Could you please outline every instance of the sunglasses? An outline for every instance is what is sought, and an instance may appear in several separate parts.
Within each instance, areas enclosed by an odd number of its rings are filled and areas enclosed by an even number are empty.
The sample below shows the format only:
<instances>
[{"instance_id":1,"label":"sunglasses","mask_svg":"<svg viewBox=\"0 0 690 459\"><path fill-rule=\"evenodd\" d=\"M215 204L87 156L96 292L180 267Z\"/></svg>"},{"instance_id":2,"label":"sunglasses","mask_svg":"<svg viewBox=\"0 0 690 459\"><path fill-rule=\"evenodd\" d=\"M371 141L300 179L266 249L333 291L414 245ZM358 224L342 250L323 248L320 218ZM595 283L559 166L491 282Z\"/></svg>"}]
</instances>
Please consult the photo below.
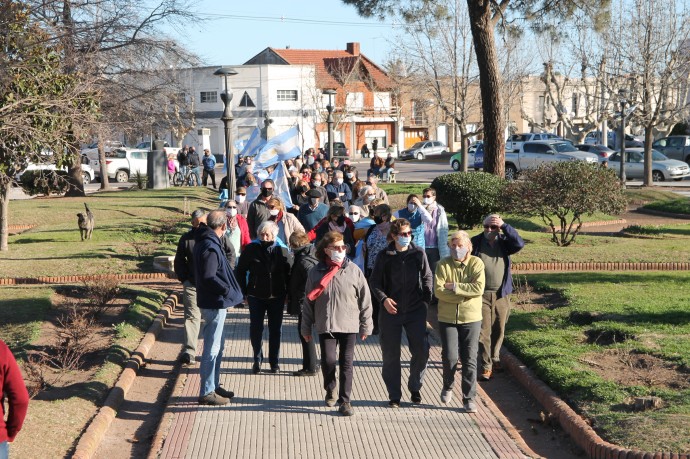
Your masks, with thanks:
<instances>
[{"instance_id":1,"label":"sunglasses","mask_svg":"<svg viewBox=\"0 0 690 459\"><path fill-rule=\"evenodd\" d=\"M349 215L359 215L359 212L349 212Z\"/></svg>"},{"instance_id":2,"label":"sunglasses","mask_svg":"<svg viewBox=\"0 0 690 459\"><path fill-rule=\"evenodd\" d=\"M270 205L266 207L271 210L276 208L275 207L275 206Z\"/></svg>"},{"instance_id":3,"label":"sunglasses","mask_svg":"<svg viewBox=\"0 0 690 459\"><path fill-rule=\"evenodd\" d=\"M347 247L344 245L340 245L338 246L328 246L329 249L341 252L346 250Z\"/></svg>"},{"instance_id":4,"label":"sunglasses","mask_svg":"<svg viewBox=\"0 0 690 459\"><path fill-rule=\"evenodd\" d=\"M227 206L226 209L237 209L237 207L235 206Z\"/></svg>"},{"instance_id":5,"label":"sunglasses","mask_svg":"<svg viewBox=\"0 0 690 459\"><path fill-rule=\"evenodd\" d=\"M412 232L410 231L406 232L400 232L399 235L404 237L408 237L412 235Z\"/></svg>"},{"instance_id":6,"label":"sunglasses","mask_svg":"<svg viewBox=\"0 0 690 459\"><path fill-rule=\"evenodd\" d=\"M238 193L239 196L246 196L246 194L244 193Z\"/></svg>"},{"instance_id":7,"label":"sunglasses","mask_svg":"<svg viewBox=\"0 0 690 459\"><path fill-rule=\"evenodd\" d=\"M496 225L484 225L484 228L487 229L496 230L500 228Z\"/></svg>"},{"instance_id":8,"label":"sunglasses","mask_svg":"<svg viewBox=\"0 0 690 459\"><path fill-rule=\"evenodd\" d=\"M431 195L425 195L422 197L427 198L432 198L435 196Z\"/></svg>"}]
</instances>

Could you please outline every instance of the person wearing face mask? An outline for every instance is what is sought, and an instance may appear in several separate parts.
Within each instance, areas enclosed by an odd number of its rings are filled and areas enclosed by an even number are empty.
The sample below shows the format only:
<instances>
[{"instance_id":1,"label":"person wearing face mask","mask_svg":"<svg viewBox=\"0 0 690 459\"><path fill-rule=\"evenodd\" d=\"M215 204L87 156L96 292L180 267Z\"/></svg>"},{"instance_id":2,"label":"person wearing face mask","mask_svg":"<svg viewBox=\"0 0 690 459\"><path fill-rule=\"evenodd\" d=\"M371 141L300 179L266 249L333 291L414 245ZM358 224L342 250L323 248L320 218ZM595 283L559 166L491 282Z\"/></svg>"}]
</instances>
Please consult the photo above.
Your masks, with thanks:
<instances>
[{"instance_id":1,"label":"person wearing face mask","mask_svg":"<svg viewBox=\"0 0 690 459\"><path fill-rule=\"evenodd\" d=\"M297 217L291 213L285 211L285 207L281 199L277 197L272 197L267 203L270 215L269 220L277 224L279 228L278 238L285 243L287 243L292 233L297 230L304 231L304 227L299 221Z\"/></svg>"},{"instance_id":2,"label":"person wearing face mask","mask_svg":"<svg viewBox=\"0 0 690 459\"><path fill-rule=\"evenodd\" d=\"M364 238L369 228L376 224L371 216L364 216L360 207L356 205L351 205L348 210L347 216L354 222L354 230L353 235L355 242L355 255L352 259L358 267L364 272Z\"/></svg>"},{"instance_id":3,"label":"person wearing face mask","mask_svg":"<svg viewBox=\"0 0 690 459\"><path fill-rule=\"evenodd\" d=\"M345 214L345 207L337 201L332 203L328 210L326 217L315 226L310 233L310 237L317 243L328 232L335 231L343 235L343 238L347 248L346 254L351 260L355 255L354 224Z\"/></svg>"},{"instance_id":4,"label":"person wearing face mask","mask_svg":"<svg viewBox=\"0 0 690 459\"><path fill-rule=\"evenodd\" d=\"M371 186L374 191L376 198L382 200L384 203L389 204L389 202L387 194L382 188L378 187L379 177L375 175L370 174L367 179L367 185Z\"/></svg>"},{"instance_id":5,"label":"person wearing face mask","mask_svg":"<svg viewBox=\"0 0 690 459\"><path fill-rule=\"evenodd\" d=\"M330 202L328 194L324 185L326 183L322 178L321 174L317 173L311 173L311 189L319 191L321 198L321 202L329 206Z\"/></svg>"},{"instance_id":6,"label":"person wearing face mask","mask_svg":"<svg viewBox=\"0 0 690 459\"><path fill-rule=\"evenodd\" d=\"M267 179L262 182L259 196L249 205L247 216L247 221L251 238L256 240L257 234L257 229L261 224L269 219L270 215L267 205L268 200L272 197L275 186L273 180Z\"/></svg>"},{"instance_id":7,"label":"person wearing face mask","mask_svg":"<svg viewBox=\"0 0 690 459\"><path fill-rule=\"evenodd\" d=\"M237 267L237 276L242 292L246 296L250 313L250 339L253 352L253 374L261 373L261 366L264 356L262 349L262 339L265 317L268 316L269 339L269 349L268 358L271 372L276 373L280 370L279 357L284 304L288 288L293 256L284 243L277 238L279 228L273 221L265 221L258 228L258 238L246 246L239 259Z\"/></svg>"},{"instance_id":8,"label":"person wearing face mask","mask_svg":"<svg viewBox=\"0 0 690 459\"><path fill-rule=\"evenodd\" d=\"M226 236L230 241L232 245L236 250L237 259L240 255L245 246L251 242L248 227L246 220L239 212L239 208L238 203L234 200L229 200L225 206L227 221L227 225ZM234 264L230 265L234 268Z\"/></svg>"},{"instance_id":9,"label":"person wearing face mask","mask_svg":"<svg viewBox=\"0 0 690 459\"><path fill-rule=\"evenodd\" d=\"M416 194L410 194L407 198L407 204L406 208L399 210L395 213L395 218L405 218L410 222L413 232L413 240L417 246L424 250L426 248L425 237L425 225L430 223L432 220L431 214L426 209Z\"/></svg>"},{"instance_id":10,"label":"person wearing face mask","mask_svg":"<svg viewBox=\"0 0 690 459\"><path fill-rule=\"evenodd\" d=\"M481 370L480 379L486 381L491 378L492 372L500 368L500 349L503 341L506 322L510 314L510 306L509 296L512 291L511 255L520 251L524 246L524 241L513 227L503 221L499 214L490 214L483 221L484 231L472 238L473 255L479 257L485 264L486 285L482 299L482 324L479 342L479 347Z\"/></svg>"},{"instance_id":11,"label":"person wearing face mask","mask_svg":"<svg viewBox=\"0 0 690 459\"><path fill-rule=\"evenodd\" d=\"M352 189L355 183L359 181L358 174L356 167L352 165L346 167L344 170L344 182Z\"/></svg>"},{"instance_id":12,"label":"person wearing face mask","mask_svg":"<svg viewBox=\"0 0 690 459\"><path fill-rule=\"evenodd\" d=\"M306 342L313 341L312 328L319 334L319 342L321 350L321 367L326 394L325 403L329 408L340 402L338 412L344 416L351 416L355 413L350 399L353 380L354 361L354 351L357 335L364 341L372 332L372 309L369 288L362 272L345 255L346 247L341 233L336 232L327 232L317 245L316 253L319 263L309 271L305 288L306 298L302 305L302 315L301 334ZM340 366L338 398L336 400L336 362Z\"/></svg>"},{"instance_id":13,"label":"person wearing face mask","mask_svg":"<svg viewBox=\"0 0 690 459\"><path fill-rule=\"evenodd\" d=\"M329 206L322 202L322 195L318 189L312 189L306 192L306 195L308 199L308 204L300 207L297 217L304 228L307 232L311 231L327 214Z\"/></svg>"},{"instance_id":14,"label":"person wearing face mask","mask_svg":"<svg viewBox=\"0 0 690 459\"><path fill-rule=\"evenodd\" d=\"M424 251L412 242L412 232L409 222L404 219L397 219L391 224L389 236L392 240L387 247L377 255L373 271L369 279L372 298L382 305L379 315L380 342L382 353L382 374L389 396L389 408L400 408L401 392L401 341L403 328L407 337L411 354L409 376L407 385L414 405L422 402L421 391L429 355L429 344L426 326L428 307L432 297L433 277Z\"/></svg>"},{"instance_id":15,"label":"person wearing face mask","mask_svg":"<svg viewBox=\"0 0 690 459\"><path fill-rule=\"evenodd\" d=\"M425 250L432 272L434 272L437 262L442 258L447 257L450 253L446 243L448 236L448 223L445 208L436 202L436 190L430 187L424 189L423 194L423 205L432 217L430 223L424 223L424 230Z\"/></svg>"},{"instance_id":16,"label":"person wearing face mask","mask_svg":"<svg viewBox=\"0 0 690 459\"><path fill-rule=\"evenodd\" d=\"M235 199L237 204L238 212L241 215L246 219L248 214L249 206L252 202L247 201L246 197L247 195L247 188L241 186L236 189L235 195Z\"/></svg>"},{"instance_id":17,"label":"person wearing face mask","mask_svg":"<svg viewBox=\"0 0 690 459\"><path fill-rule=\"evenodd\" d=\"M293 192L291 196L293 204L296 208L297 213L302 206L309 204L309 199L306 195L307 191L310 189L306 181L305 181L298 177Z\"/></svg>"},{"instance_id":18,"label":"person wearing face mask","mask_svg":"<svg viewBox=\"0 0 690 459\"><path fill-rule=\"evenodd\" d=\"M380 204L373 209L371 215L375 224L368 229L363 239L363 245L362 249L364 262L364 269L365 277L369 278L375 265L376 258L380 252L386 248L388 244L388 236L392 218L390 205ZM374 298L372 302L373 308L374 333L376 336L379 332L378 318L381 304Z\"/></svg>"},{"instance_id":19,"label":"person wearing face mask","mask_svg":"<svg viewBox=\"0 0 690 459\"><path fill-rule=\"evenodd\" d=\"M344 175L342 171L338 170L334 172L333 179L330 183L326 185L326 190L328 194L329 200L339 199L342 203L349 202L352 198L350 186L344 182Z\"/></svg>"},{"instance_id":20,"label":"person wearing face mask","mask_svg":"<svg viewBox=\"0 0 690 459\"><path fill-rule=\"evenodd\" d=\"M363 217L364 216L369 216L371 212L372 203L376 200L376 195L374 190L370 185L365 185L360 188L359 193L359 198L354 201L354 205L360 206Z\"/></svg>"},{"instance_id":21,"label":"person wearing face mask","mask_svg":"<svg viewBox=\"0 0 690 459\"><path fill-rule=\"evenodd\" d=\"M434 276L434 292L438 300L438 312L439 332L442 344L443 386L440 398L443 403L449 403L452 399L454 382L458 364L458 355L461 361L461 388L463 405L466 413L477 413L477 406L474 400L476 396L478 343L482 320L482 296L485 284L484 264L480 258L472 255L472 243L467 232L457 231L450 236L449 246L450 256L444 258L438 262Z\"/></svg>"}]
</instances>

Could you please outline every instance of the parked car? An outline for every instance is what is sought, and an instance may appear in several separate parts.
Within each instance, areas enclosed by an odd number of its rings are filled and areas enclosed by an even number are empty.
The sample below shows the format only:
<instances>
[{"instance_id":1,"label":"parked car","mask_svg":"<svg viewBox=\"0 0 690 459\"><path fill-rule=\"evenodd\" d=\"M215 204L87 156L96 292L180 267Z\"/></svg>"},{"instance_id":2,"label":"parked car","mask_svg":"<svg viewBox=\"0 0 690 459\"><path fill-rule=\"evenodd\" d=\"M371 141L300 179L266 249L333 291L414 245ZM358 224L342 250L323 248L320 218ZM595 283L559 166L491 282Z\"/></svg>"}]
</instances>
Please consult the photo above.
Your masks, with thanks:
<instances>
[{"instance_id":1,"label":"parked car","mask_svg":"<svg viewBox=\"0 0 690 459\"><path fill-rule=\"evenodd\" d=\"M625 136L625 144L626 148L643 147L644 138L627 134ZM618 148L618 132L615 130L609 130L607 136L607 144L609 148ZM585 144L600 144L600 138L601 136L600 131L592 131L587 134L585 138Z\"/></svg>"},{"instance_id":2,"label":"parked car","mask_svg":"<svg viewBox=\"0 0 690 459\"><path fill-rule=\"evenodd\" d=\"M669 158L656 150L652 150L652 181L663 181L671 179L678 181L686 177L690 176L690 167L687 163ZM627 179L640 179L644 178L644 148L632 148L626 150L625 174ZM620 160L621 156L618 150L608 160L609 162L608 167L619 173L620 169Z\"/></svg>"},{"instance_id":3,"label":"parked car","mask_svg":"<svg viewBox=\"0 0 690 459\"><path fill-rule=\"evenodd\" d=\"M575 147L581 151L593 153L599 157L599 161L607 160L615 151L603 145L593 144L579 144Z\"/></svg>"},{"instance_id":4,"label":"parked car","mask_svg":"<svg viewBox=\"0 0 690 459\"><path fill-rule=\"evenodd\" d=\"M333 157L331 160L334 158L345 159L350 159L349 150L343 142L333 142ZM328 150L328 144L326 144L326 150Z\"/></svg>"},{"instance_id":5,"label":"parked car","mask_svg":"<svg viewBox=\"0 0 690 459\"><path fill-rule=\"evenodd\" d=\"M563 139L555 134L549 133L524 133L520 134L515 134L508 137L505 147L506 151L513 151L517 150L521 147L524 142L531 141L561 140Z\"/></svg>"},{"instance_id":6,"label":"parked car","mask_svg":"<svg viewBox=\"0 0 690 459\"><path fill-rule=\"evenodd\" d=\"M483 167L483 144L480 143L471 145L468 151L468 169L471 168L478 170ZM454 171L458 171L461 169L462 161L462 152L459 152L452 155L449 162L451 167ZM481 159L481 162L478 166L477 159L478 155Z\"/></svg>"},{"instance_id":7,"label":"parked car","mask_svg":"<svg viewBox=\"0 0 690 459\"><path fill-rule=\"evenodd\" d=\"M173 154L176 155L180 151L180 147L170 147L169 142L164 142L164 150L167 155ZM151 151L151 141L142 141L133 148L144 150Z\"/></svg>"},{"instance_id":8,"label":"parked car","mask_svg":"<svg viewBox=\"0 0 690 459\"><path fill-rule=\"evenodd\" d=\"M652 147L671 159L683 161L690 164L690 136L679 135L677 136L672 136L661 138L656 141L652 144Z\"/></svg>"},{"instance_id":9,"label":"parked car","mask_svg":"<svg viewBox=\"0 0 690 459\"><path fill-rule=\"evenodd\" d=\"M428 141L423 141L415 143L411 148L404 150L400 153L400 159L405 160L415 159L422 160L428 157L434 157L438 158L442 155L449 154L446 145L440 141Z\"/></svg>"},{"instance_id":10,"label":"parked car","mask_svg":"<svg viewBox=\"0 0 690 459\"><path fill-rule=\"evenodd\" d=\"M38 163L29 163L27 167L15 176L16 181L20 183L23 172L35 170L58 170L57 166L49 161L52 159L47 154L46 160ZM87 185L95 180L95 171L90 165L82 163L81 165L83 185ZM60 170L67 171L68 167L64 167Z\"/></svg>"},{"instance_id":11,"label":"parked car","mask_svg":"<svg viewBox=\"0 0 690 459\"><path fill-rule=\"evenodd\" d=\"M139 149L121 148L112 151L106 154L107 175L109 179L113 179L120 183L128 182L131 176L137 173L147 174L147 160L149 151ZM92 160L92 166L99 172L96 174L100 176L100 169L98 163L94 165Z\"/></svg>"},{"instance_id":12,"label":"parked car","mask_svg":"<svg viewBox=\"0 0 690 459\"><path fill-rule=\"evenodd\" d=\"M94 142L81 149L81 154L88 156L89 160L98 159L98 142ZM124 143L117 141L104 141L104 150L106 153L116 149L125 147Z\"/></svg>"},{"instance_id":13,"label":"parked car","mask_svg":"<svg viewBox=\"0 0 690 459\"><path fill-rule=\"evenodd\" d=\"M585 161L591 164L598 164L598 158L596 154L581 151L574 147L571 142L562 140L558 141L551 140L549 141L539 141L525 142L517 152L506 152L505 174L506 178L510 180L515 179L520 172L527 169L535 169L541 164L547 162L553 162L579 160Z\"/></svg>"}]
</instances>

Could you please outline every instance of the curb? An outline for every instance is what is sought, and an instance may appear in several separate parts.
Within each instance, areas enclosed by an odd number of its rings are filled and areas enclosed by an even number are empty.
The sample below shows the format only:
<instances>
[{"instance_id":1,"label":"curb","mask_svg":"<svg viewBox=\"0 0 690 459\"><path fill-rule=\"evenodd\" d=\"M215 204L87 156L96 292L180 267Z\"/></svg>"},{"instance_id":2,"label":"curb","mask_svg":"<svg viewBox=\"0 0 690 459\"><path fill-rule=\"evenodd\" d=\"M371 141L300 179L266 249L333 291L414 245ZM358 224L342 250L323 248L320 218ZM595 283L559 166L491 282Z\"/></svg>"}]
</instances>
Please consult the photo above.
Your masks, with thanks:
<instances>
[{"instance_id":1,"label":"curb","mask_svg":"<svg viewBox=\"0 0 690 459\"><path fill-rule=\"evenodd\" d=\"M42 276L34 278L0 278L0 285L20 285L43 284L53 284L70 283L88 281L103 279L132 280L167 279L176 279L175 273L166 273L160 272L158 273L144 273L97 275L84 275L64 276L46 277Z\"/></svg>"},{"instance_id":2,"label":"curb","mask_svg":"<svg viewBox=\"0 0 690 459\"><path fill-rule=\"evenodd\" d=\"M138 369L143 365L146 358L156 341L158 335L178 303L178 298L176 294L172 294L167 297L139 345L126 362L124 368L117 381L110 391L102 406L79 439L72 458L81 459L89 459L93 457L108 428L116 416L120 405L135 381Z\"/></svg>"},{"instance_id":3,"label":"curb","mask_svg":"<svg viewBox=\"0 0 690 459\"><path fill-rule=\"evenodd\" d=\"M549 271L562 272L585 271L683 271L690 270L690 262L563 262L541 263L530 262L528 263L515 263L512 268L514 272L521 273L536 271Z\"/></svg>"},{"instance_id":4,"label":"curb","mask_svg":"<svg viewBox=\"0 0 690 459\"><path fill-rule=\"evenodd\" d=\"M515 379L527 389L547 411L556 416L561 427L590 458L595 459L650 459L654 458L673 459L690 459L689 453L648 452L623 448L605 441L591 428L589 424L568 405L548 386L543 382L528 368L503 346L501 350L501 361Z\"/></svg>"}]
</instances>

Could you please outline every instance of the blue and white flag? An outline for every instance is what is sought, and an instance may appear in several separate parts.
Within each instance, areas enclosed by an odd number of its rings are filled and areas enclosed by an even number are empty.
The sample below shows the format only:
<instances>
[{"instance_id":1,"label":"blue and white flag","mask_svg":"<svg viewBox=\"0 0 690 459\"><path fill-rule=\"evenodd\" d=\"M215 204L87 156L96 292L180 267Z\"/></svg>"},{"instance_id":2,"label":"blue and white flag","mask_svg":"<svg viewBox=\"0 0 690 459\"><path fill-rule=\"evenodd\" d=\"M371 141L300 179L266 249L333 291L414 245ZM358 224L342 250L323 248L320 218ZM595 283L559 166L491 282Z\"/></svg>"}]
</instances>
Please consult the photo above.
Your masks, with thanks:
<instances>
[{"instance_id":1,"label":"blue and white flag","mask_svg":"<svg viewBox=\"0 0 690 459\"><path fill-rule=\"evenodd\" d=\"M286 208L292 208L293 204L291 198L287 176L288 175L284 161L282 162L275 167L274 171L270 174L269 178L273 180L274 184L274 190L273 195L279 197L283 202Z\"/></svg>"},{"instance_id":2,"label":"blue and white flag","mask_svg":"<svg viewBox=\"0 0 690 459\"><path fill-rule=\"evenodd\" d=\"M281 134L269 139L261 149L255 158L255 164L257 168L264 168L282 161L300 156L301 152L299 145L299 131L297 126L286 131Z\"/></svg>"},{"instance_id":3,"label":"blue and white flag","mask_svg":"<svg viewBox=\"0 0 690 459\"><path fill-rule=\"evenodd\" d=\"M254 157L261 149L266 143L266 141L261 135L261 130L257 127L256 127L249 138L244 145L241 151L239 156L244 156Z\"/></svg>"}]
</instances>

